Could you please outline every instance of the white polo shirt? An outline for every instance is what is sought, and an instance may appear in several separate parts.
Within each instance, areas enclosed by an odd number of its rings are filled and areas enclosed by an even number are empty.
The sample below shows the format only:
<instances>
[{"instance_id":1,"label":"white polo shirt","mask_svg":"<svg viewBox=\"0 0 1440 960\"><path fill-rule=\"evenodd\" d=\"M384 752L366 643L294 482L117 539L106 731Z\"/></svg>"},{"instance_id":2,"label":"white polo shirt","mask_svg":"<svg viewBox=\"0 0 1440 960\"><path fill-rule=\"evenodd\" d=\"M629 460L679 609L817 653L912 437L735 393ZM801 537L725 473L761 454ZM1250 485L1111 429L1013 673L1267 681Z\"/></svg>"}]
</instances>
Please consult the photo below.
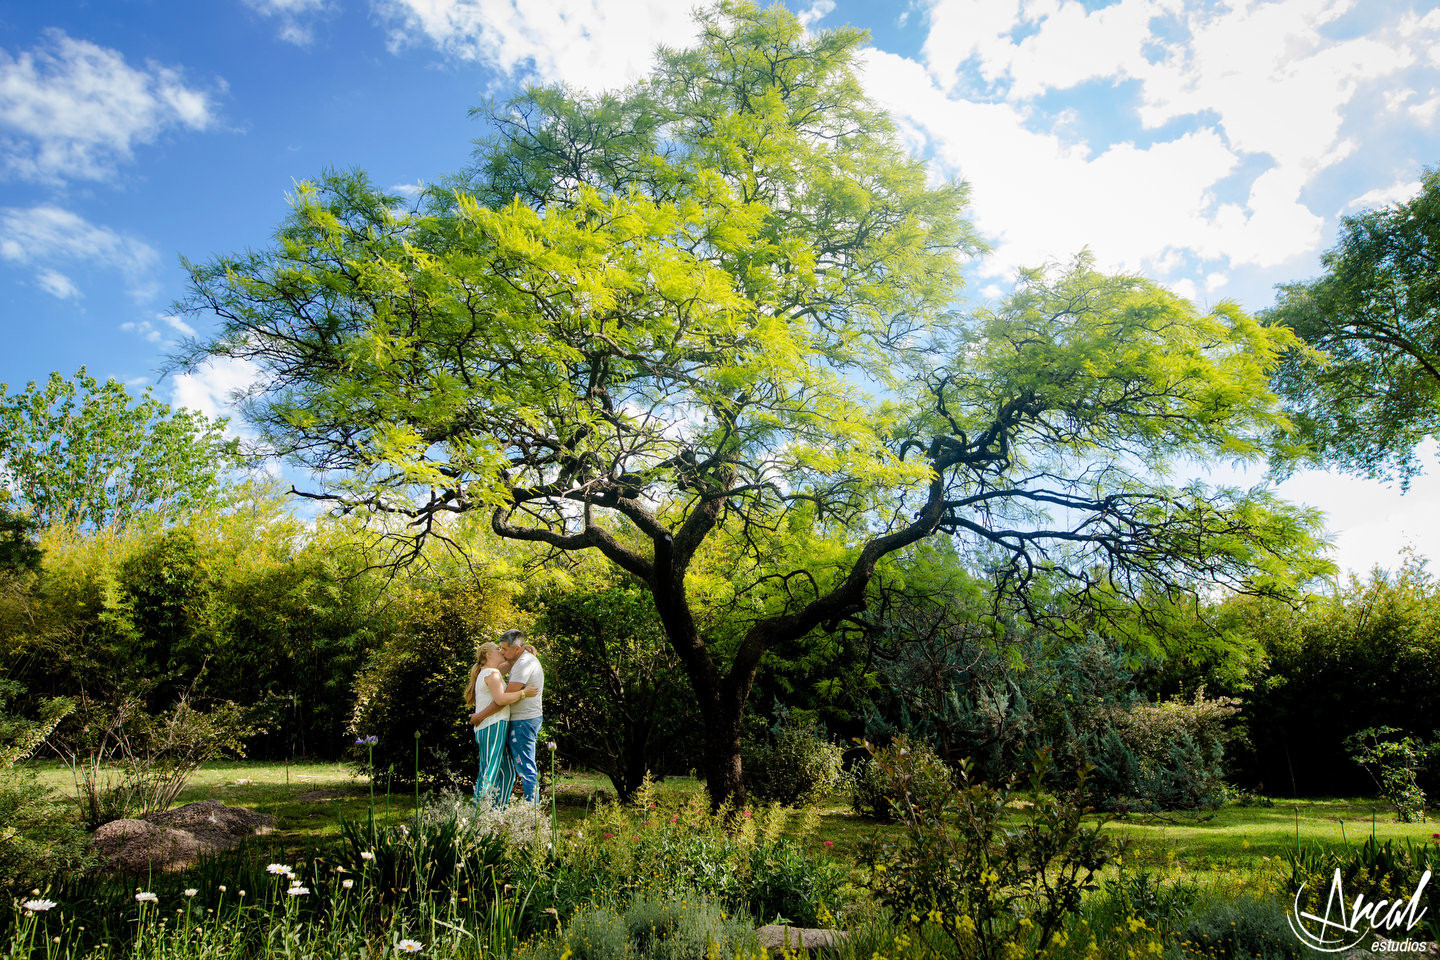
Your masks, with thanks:
<instances>
[{"instance_id":1,"label":"white polo shirt","mask_svg":"<svg viewBox=\"0 0 1440 960\"><path fill-rule=\"evenodd\" d=\"M542 707L544 680L544 671L538 659L526 650L517 660L512 667L508 678L509 682L525 685L535 684L541 689L534 698L523 698L510 705L510 720L538 719L542 717Z\"/></svg>"}]
</instances>

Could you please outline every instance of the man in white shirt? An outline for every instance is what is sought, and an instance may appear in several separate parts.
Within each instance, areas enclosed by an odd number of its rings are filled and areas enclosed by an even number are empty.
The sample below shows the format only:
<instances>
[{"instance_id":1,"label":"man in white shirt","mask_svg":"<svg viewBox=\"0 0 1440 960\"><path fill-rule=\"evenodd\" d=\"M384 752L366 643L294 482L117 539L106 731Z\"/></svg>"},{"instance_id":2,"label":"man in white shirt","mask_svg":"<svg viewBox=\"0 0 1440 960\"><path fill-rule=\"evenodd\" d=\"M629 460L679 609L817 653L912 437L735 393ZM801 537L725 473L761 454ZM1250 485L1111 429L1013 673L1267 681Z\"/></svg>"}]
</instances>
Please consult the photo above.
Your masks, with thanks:
<instances>
[{"instance_id":1,"label":"man in white shirt","mask_svg":"<svg viewBox=\"0 0 1440 960\"><path fill-rule=\"evenodd\" d=\"M507 691L521 690L532 683L540 689L534 697L524 698L511 704L507 750L509 765L512 774L506 782L513 784L514 774L520 777L524 798L533 803L537 797L538 771L536 761L536 743L543 716L544 671L537 657L527 649L522 632L512 629L503 634L498 641L502 654L511 665L508 680Z\"/></svg>"}]
</instances>

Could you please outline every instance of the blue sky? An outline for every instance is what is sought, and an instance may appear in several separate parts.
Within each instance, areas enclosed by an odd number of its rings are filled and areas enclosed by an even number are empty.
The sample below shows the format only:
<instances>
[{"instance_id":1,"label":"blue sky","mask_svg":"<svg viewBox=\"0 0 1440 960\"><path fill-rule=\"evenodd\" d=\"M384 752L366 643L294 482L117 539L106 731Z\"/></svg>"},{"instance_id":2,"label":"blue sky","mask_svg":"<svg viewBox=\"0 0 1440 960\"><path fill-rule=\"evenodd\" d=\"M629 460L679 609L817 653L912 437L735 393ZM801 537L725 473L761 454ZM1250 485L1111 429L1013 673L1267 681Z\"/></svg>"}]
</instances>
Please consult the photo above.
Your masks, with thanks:
<instances>
[{"instance_id":1,"label":"blue sky","mask_svg":"<svg viewBox=\"0 0 1440 960\"><path fill-rule=\"evenodd\" d=\"M562 81L591 90L619 84L644 72L655 44L683 45L692 33L687 4L661 0L48 0L0 0L0 310L7 348L0 352L0 381L16 386L80 367L139 386L155 383L167 349L206 318L173 316L168 306L185 292L180 256L196 260L267 243L294 183L330 167L363 167L380 184L404 189L462 166L484 128L467 111L527 80ZM998 297L1016 269L1091 249L1103 266L1144 273L1203 303L1232 298L1252 311L1269 305L1275 283L1311 277L1346 213L1412 196L1423 167L1440 163L1440 12L1407 0L917 0L912 3L791 1L813 30L848 24L870 29L874 43L862 62L862 80L940 177L959 174L972 183L974 220L996 249L974 272L971 297ZM1342 566L1392 565L1402 545L1429 553L1425 534L1440 528L1440 479L1422 477L1407 496L1373 482L1314 472L1287 482L1282 493L1328 510ZM231 365L157 383L160 397L217 414L251 371Z\"/></svg>"}]
</instances>

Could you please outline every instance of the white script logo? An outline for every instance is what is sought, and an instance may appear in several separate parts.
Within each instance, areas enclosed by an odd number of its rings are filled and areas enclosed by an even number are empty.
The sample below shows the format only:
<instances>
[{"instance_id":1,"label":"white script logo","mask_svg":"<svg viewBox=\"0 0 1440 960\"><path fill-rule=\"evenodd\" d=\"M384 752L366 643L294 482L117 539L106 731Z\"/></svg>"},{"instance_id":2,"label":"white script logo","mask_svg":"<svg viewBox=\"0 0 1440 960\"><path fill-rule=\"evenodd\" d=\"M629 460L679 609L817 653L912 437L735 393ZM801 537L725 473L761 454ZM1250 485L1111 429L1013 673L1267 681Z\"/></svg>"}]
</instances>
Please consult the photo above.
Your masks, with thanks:
<instances>
[{"instance_id":1,"label":"white script logo","mask_svg":"<svg viewBox=\"0 0 1440 960\"><path fill-rule=\"evenodd\" d=\"M1368 903L1363 893L1356 895L1352 903L1346 903L1340 869L1335 869L1322 916L1303 911L1300 906L1305 884L1296 893L1292 913L1287 919L1293 932L1308 947L1319 952L1336 953L1355 947L1371 933L1392 933L1403 924L1405 932L1414 929L1427 910L1420 905L1425 888L1431 878L1431 871L1425 870L1409 900L1379 900Z\"/></svg>"}]
</instances>

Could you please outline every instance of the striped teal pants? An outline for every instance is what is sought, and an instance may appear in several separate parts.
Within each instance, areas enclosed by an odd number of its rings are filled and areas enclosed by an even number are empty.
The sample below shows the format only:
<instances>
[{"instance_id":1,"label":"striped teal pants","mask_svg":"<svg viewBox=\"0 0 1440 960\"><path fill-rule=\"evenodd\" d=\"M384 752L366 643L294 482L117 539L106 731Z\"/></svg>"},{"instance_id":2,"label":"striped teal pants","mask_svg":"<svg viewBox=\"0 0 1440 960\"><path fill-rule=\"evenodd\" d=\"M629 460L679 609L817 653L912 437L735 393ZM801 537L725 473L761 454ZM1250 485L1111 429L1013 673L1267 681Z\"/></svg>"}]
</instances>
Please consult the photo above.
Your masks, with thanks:
<instances>
[{"instance_id":1,"label":"striped teal pants","mask_svg":"<svg viewBox=\"0 0 1440 960\"><path fill-rule=\"evenodd\" d=\"M487 796L494 806L504 806L509 798L510 791L501 789L502 770L506 769L508 721L501 721L473 729L479 755L479 765L474 795L477 807ZM510 785L513 789L513 770Z\"/></svg>"}]
</instances>

